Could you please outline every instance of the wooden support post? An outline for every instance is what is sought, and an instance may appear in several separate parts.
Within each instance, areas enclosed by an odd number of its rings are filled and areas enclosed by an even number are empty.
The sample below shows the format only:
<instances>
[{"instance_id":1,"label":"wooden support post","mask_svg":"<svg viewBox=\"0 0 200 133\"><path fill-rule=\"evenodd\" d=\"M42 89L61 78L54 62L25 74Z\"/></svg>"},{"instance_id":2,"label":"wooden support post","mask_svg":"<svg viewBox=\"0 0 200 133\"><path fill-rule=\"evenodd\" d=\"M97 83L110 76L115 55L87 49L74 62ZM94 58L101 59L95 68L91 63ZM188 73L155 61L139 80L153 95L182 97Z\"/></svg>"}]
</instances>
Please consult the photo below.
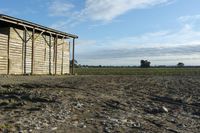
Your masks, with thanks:
<instances>
[{"instance_id":1,"label":"wooden support post","mask_svg":"<svg viewBox=\"0 0 200 133\"><path fill-rule=\"evenodd\" d=\"M7 52L7 62L8 60L7 65L7 73L9 76L10 72L10 56L9 58L10 54L10 28L8 34L8 39Z\"/></svg>"},{"instance_id":2,"label":"wooden support post","mask_svg":"<svg viewBox=\"0 0 200 133\"><path fill-rule=\"evenodd\" d=\"M49 37L49 74L51 75L52 74L51 71L51 46L52 48L51 44L52 40L51 42L51 34Z\"/></svg>"},{"instance_id":3,"label":"wooden support post","mask_svg":"<svg viewBox=\"0 0 200 133\"><path fill-rule=\"evenodd\" d=\"M44 46L45 44L44 56L44 62L46 62L46 59L47 55L46 57L47 51L46 53L47 47L46 49L47 45L45 42ZM46 35L45 38L46 40Z\"/></svg>"},{"instance_id":4,"label":"wooden support post","mask_svg":"<svg viewBox=\"0 0 200 133\"><path fill-rule=\"evenodd\" d=\"M57 43L58 39L58 35L56 35L55 44L55 76L57 73L57 47L58 41Z\"/></svg>"},{"instance_id":5,"label":"wooden support post","mask_svg":"<svg viewBox=\"0 0 200 133\"><path fill-rule=\"evenodd\" d=\"M22 67L21 66L22 74L24 74L24 44L25 40L24 39L24 35L25 31L23 29L23 35L22 39L23 37L22 44L22 54L21 52L22 56L22 63L21 65Z\"/></svg>"},{"instance_id":6,"label":"wooden support post","mask_svg":"<svg viewBox=\"0 0 200 133\"><path fill-rule=\"evenodd\" d=\"M68 61L69 65L69 73L72 74L72 72L71 71L73 70L71 70L72 66L71 62L72 64L71 59L71 42L69 40L69 63Z\"/></svg>"},{"instance_id":7,"label":"wooden support post","mask_svg":"<svg viewBox=\"0 0 200 133\"><path fill-rule=\"evenodd\" d=\"M32 56L31 69L31 75L35 74L34 73L34 54L35 40L35 28L33 28L32 35Z\"/></svg>"},{"instance_id":8,"label":"wooden support post","mask_svg":"<svg viewBox=\"0 0 200 133\"><path fill-rule=\"evenodd\" d=\"M31 39L32 37L29 33L26 26L23 26L25 30L29 36Z\"/></svg>"},{"instance_id":9,"label":"wooden support post","mask_svg":"<svg viewBox=\"0 0 200 133\"><path fill-rule=\"evenodd\" d=\"M63 67L64 63L63 59L64 53L64 46L65 46L63 42L62 47L62 61L61 72L62 76L64 74L63 71L64 65Z\"/></svg>"},{"instance_id":10,"label":"wooden support post","mask_svg":"<svg viewBox=\"0 0 200 133\"><path fill-rule=\"evenodd\" d=\"M24 50L23 54L24 52L24 74L26 74L26 60L27 62L26 58L27 52L26 54L27 50L27 39L26 41L27 37L27 30L24 30L24 43L23 41L24 45L23 47L24 47L23 51Z\"/></svg>"},{"instance_id":11,"label":"wooden support post","mask_svg":"<svg viewBox=\"0 0 200 133\"><path fill-rule=\"evenodd\" d=\"M49 47L49 54L48 52L49 56L49 74L51 75L52 74L51 71L51 49L52 45L51 47L52 40L51 42L52 35L50 33L49 38L49 42L46 38L46 36L45 38L43 34L42 36L44 39L46 43ZM46 45L45 47L45 58L46 56Z\"/></svg>"},{"instance_id":12,"label":"wooden support post","mask_svg":"<svg viewBox=\"0 0 200 133\"><path fill-rule=\"evenodd\" d=\"M23 40L27 43L31 38L32 40L32 37L29 33L29 32L26 27L27 26L23 26L26 33L26 38ZM27 40L27 33L29 37Z\"/></svg>"},{"instance_id":13,"label":"wooden support post","mask_svg":"<svg viewBox=\"0 0 200 133\"><path fill-rule=\"evenodd\" d=\"M74 57L75 53L75 38L73 38L73 46L72 50L73 48L72 55L72 73L74 76L74 63L75 61Z\"/></svg>"},{"instance_id":14,"label":"wooden support post","mask_svg":"<svg viewBox=\"0 0 200 133\"><path fill-rule=\"evenodd\" d=\"M52 49L53 55L52 56L53 60L52 64L53 68L52 69L53 73L51 74L55 74L55 37L52 36L53 40Z\"/></svg>"},{"instance_id":15,"label":"wooden support post","mask_svg":"<svg viewBox=\"0 0 200 133\"><path fill-rule=\"evenodd\" d=\"M22 60L21 58L22 62L21 66L22 74L24 74L24 43L26 43L26 40L24 40L24 34L22 37L20 34L13 26L14 31L15 31L22 41L22 54L21 52L22 56ZM27 30L26 27L25 28L24 26L25 30Z\"/></svg>"}]
</instances>

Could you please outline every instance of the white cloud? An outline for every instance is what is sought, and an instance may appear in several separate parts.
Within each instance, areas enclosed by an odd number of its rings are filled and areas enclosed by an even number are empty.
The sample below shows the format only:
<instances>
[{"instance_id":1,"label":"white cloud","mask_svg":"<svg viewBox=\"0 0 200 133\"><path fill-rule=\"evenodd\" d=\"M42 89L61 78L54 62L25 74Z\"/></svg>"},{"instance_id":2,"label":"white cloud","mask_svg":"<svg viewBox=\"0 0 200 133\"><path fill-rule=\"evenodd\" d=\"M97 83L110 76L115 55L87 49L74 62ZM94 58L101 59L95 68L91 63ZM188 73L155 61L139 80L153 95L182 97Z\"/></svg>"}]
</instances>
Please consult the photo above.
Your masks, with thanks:
<instances>
[{"instance_id":1,"label":"white cloud","mask_svg":"<svg viewBox=\"0 0 200 133\"><path fill-rule=\"evenodd\" d=\"M137 65L140 59L148 59L154 61L155 64L165 64L170 65L174 64L179 61L183 61L185 63L189 65L200 65L196 60L200 59L200 50L199 51L200 43L200 32L195 28L196 24L192 23L200 20L200 16L199 14L191 16L183 16L178 19L181 21L182 28L178 30L172 30L172 29L144 34L136 36L125 37L118 39L108 39L103 41L89 40L78 40L78 44L76 47L76 54L78 61L82 64L90 64L97 65L101 64L106 65ZM69 6L67 5L71 3L64 3L59 1L56 7L63 7L63 5L67 4L66 8L62 8L58 11L54 11L54 16L63 16L69 20L65 21L61 21L53 26L58 28L69 27L72 23L76 22L92 20L92 21L109 22L113 22L113 20L119 16L124 14L131 10L148 8L154 6L162 4L167 4L175 0L113 0L115 1L107 0L85 0L85 7L79 11L73 12L74 5ZM72 16L69 14L71 12Z\"/></svg>"},{"instance_id":2,"label":"white cloud","mask_svg":"<svg viewBox=\"0 0 200 133\"><path fill-rule=\"evenodd\" d=\"M50 3L49 4L49 15L52 16L68 16L70 13L72 8L73 10L74 6L72 3L71 3L60 0L54 0Z\"/></svg>"},{"instance_id":3,"label":"white cloud","mask_svg":"<svg viewBox=\"0 0 200 133\"><path fill-rule=\"evenodd\" d=\"M161 4L166 3L172 0L113 0L115 1L107 0L86 0L86 6L84 10L82 11L84 15L88 16L90 19L100 21L110 21L119 16L131 10L137 9L141 9L150 7Z\"/></svg>"},{"instance_id":4,"label":"white cloud","mask_svg":"<svg viewBox=\"0 0 200 133\"><path fill-rule=\"evenodd\" d=\"M188 22L200 20L200 14L195 14L197 15L191 15L183 16L179 17L179 19L180 21L186 23L184 22Z\"/></svg>"},{"instance_id":5,"label":"white cloud","mask_svg":"<svg viewBox=\"0 0 200 133\"><path fill-rule=\"evenodd\" d=\"M84 45L88 46L91 45L91 46L96 44L97 42L94 40L77 40L79 41L75 44L78 45Z\"/></svg>"},{"instance_id":6,"label":"white cloud","mask_svg":"<svg viewBox=\"0 0 200 133\"><path fill-rule=\"evenodd\" d=\"M65 31L67 31L66 27L66 23L69 23L69 20L65 20L67 21L59 21L51 25L50 27L54 29L63 29L63 27L65 27Z\"/></svg>"},{"instance_id":7,"label":"white cloud","mask_svg":"<svg viewBox=\"0 0 200 133\"><path fill-rule=\"evenodd\" d=\"M105 40L102 42L94 41L81 41L82 45L77 45L77 57L81 64L91 64L100 65L98 64L109 65L138 65L138 62L142 59L147 59L152 60L154 64L158 65L159 64L172 65L179 61L182 61L189 65L200 65L196 60L200 60L200 49L199 51L200 43L200 31L196 31L192 26L185 24L182 28L177 31L171 30L165 31L161 31L150 33L146 33L141 35L130 37L132 36L113 40ZM91 44L87 45L87 42L94 42ZM131 62L130 64L130 60L132 60Z\"/></svg>"},{"instance_id":8,"label":"white cloud","mask_svg":"<svg viewBox=\"0 0 200 133\"><path fill-rule=\"evenodd\" d=\"M110 22L114 19L126 13L131 10L148 8L154 6L162 4L168 4L175 0L85 0L85 5L86 6L81 9L76 11L72 10L76 6L71 3L61 0L53 0L49 5L49 15L52 16L61 16L66 17L67 21L58 22L54 25L58 25L61 23L63 24L57 29L62 28L68 26L68 27L73 26L84 21L88 21L89 20L94 21L98 21L106 23Z\"/></svg>"}]
</instances>

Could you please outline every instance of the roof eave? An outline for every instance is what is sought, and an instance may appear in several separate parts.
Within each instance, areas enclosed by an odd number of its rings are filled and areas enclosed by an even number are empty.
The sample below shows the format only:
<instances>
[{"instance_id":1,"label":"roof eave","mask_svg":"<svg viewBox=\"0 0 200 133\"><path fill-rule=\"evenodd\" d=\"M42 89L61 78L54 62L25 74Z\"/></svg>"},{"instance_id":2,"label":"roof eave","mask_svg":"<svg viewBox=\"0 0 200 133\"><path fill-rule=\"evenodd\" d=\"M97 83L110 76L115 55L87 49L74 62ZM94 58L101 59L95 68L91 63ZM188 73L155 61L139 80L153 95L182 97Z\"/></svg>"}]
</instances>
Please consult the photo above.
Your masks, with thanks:
<instances>
[{"instance_id":1,"label":"roof eave","mask_svg":"<svg viewBox=\"0 0 200 133\"><path fill-rule=\"evenodd\" d=\"M23 24L28 25L34 28L39 28L43 30L46 30L52 32L56 34L60 34L64 36L76 39L79 37L77 35L71 34L64 32L59 31L51 28L47 27L34 23L24 20L16 18L2 14L0 14L0 17L2 21L5 20L6 22L6 19L10 21L13 21L17 23L15 24L19 24L19 23Z\"/></svg>"}]
</instances>

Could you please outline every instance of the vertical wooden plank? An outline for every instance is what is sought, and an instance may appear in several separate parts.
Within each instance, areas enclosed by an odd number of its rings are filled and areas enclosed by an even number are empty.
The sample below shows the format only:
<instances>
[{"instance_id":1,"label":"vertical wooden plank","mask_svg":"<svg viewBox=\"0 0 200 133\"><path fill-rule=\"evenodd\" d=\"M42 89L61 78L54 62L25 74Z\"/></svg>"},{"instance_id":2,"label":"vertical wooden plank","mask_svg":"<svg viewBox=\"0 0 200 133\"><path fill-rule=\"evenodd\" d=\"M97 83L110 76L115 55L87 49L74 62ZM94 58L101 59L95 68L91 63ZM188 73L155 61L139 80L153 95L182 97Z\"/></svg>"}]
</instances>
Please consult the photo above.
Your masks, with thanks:
<instances>
[{"instance_id":1,"label":"vertical wooden plank","mask_svg":"<svg viewBox=\"0 0 200 133\"><path fill-rule=\"evenodd\" d=\"M32 35L32 58L31 69L31 73L33 76L34 72L34 51L35 37L35 28L33 28Z\"/></svg>"},{"instance_id":2,"label":"vertical wooden plank","mask_svg":"<svg viewBox=\"0 0 200 133\"><path fill-rule=\"evenodd\" d=\"M51 51L51 73L54 74L55 74L55 37L51 36L51 44L52 42Z\"/></svg>"},{"instance_id":3,"label":"vertical wooden plank","mask_svg":"<svg viewBox=\"0 0 200 133\"><path fill-rule=\"evenodd\" d=\"M44 73L49 74L49 42L46 42L47 39L46 38L48 38L50 37L46 35L46 36L45 41L44 39L45 45L45 67L46 71L45 69L46 72Z\"/></svg>"},{"instance_id":4,"label":"vertical wooden plank","mask_svg":"<svg viewBox=\"0 0 200 133\"><path fill-rule=\"evenodd\" d=\"M23 59L22 57L23 53L22 51L23 47L22 49L23 43L23 30L18 29L14 27L10 28L10 37L9 56L10 68L9 73L12 74L23 74Z\"/></svg>"},{"instance_id":5,"label":"vertical wooden plank","mask_svg":"<svg viewBox=\"0 0 200 133\"><path fill-rule=\"evenodd\" d=\"M63 64L64 65L63 61L64 51L64 42L62 45L62 59L61 72L62 76L63 74L63 66L64 68Z\"/></svg>"},{"instance_id":6,"label":"vertical wooden plank","mask_svg":"<svg viewBox=\"0 0 200 133\"><path fill-rule=\"evenodd\" d=\"M70 41L69 41L67 49L66 57L67 67L66 71L69 75L70 73L71 70L70 69L70 55L71 57L70 52Z\"/></svg>"},{"instance_id":7,"label":"vertical wooden plank","mask_svg":"<svg viewBox=\"0 0 200 133\"><path fill-rule=\"evenodd\" d=\"M29 34L32 34L32 31L25 31L27 32L26 35L26 74L31 74L31 70L32 56L32 40L31 42L32 35Z\"/></svg>"},{"instance_id":8,"label":"vertical wooden plank","mask_svg":"<svg viewBox=\"0 0 200 133\"><path fill-rule=\"evenodd\" d=\"M53 45L52 54L52 74L55 74L55 37L53 37L53 42L52 40Z\"/></svg>"},{"instance_id":9,"label":"vertical wooden plank","mask_svg":"<svg viewBox=\"0 0 200 133\"><path fill-rule=\"evenodd\" d=\"M49 74L48 65L49 64L48 61L50 61L46 58L50 58L46 56L48 49L46 47L46 43L48 43L44 40L46 40L46 36L44 34L43 36L37 32L35 33L35 37L37 36L37 39L35 38L34 56L34 74Z\"/></svg>"},{"instance_id":10,"label":"vertical wooden plank","mask_svg":"<svg viewBox=\"0 0 200 133\"><path fill-rule=\"evenodd\" d=\"M57 49L58 39L58 35L56 35L55 44L55 76L57 73Z\"/></svg>"},{"instance_id":11,"label":"vertical wooden plank","mask_svg":"<svg viewBox=\"0 0 200 133\"><path fill-rule=\"evenodd\" d=\"M74 60L75 50L75 38L73 38L73 46L72 59L72 74L74 74L74 62L75 58Z\"/></svg>"},{"instance_id":12,"label":"vertical wooden plank","mask_svg":"<svg viewBox=\"0 0 200 133\"><path fill-rule=\"evenodd\" d=\"M28 31L24 30L24 38L23 45L24 43L23 49L24 53L23 51L24 57L23 61L24 69L24 74L28 73L26 71L26 63L27 59L26 61L27 56L26 58L27 53L26 55L27 49L27 32Z\"/></svg>"},{"instance_id":13,"label":"vertical wooden plank","mask_svg":"<svg viewBox=\"0 0 200 133\"><path fill-rule=\"evenodd\" d=\"M52 43L51 38L51 34L49 37L49 74L51 75L52 74L51 71L51 41Z\"/></svg>"},{"instance_id":14,"label":"vertical wooden plank","mask_svg":"<svg viewBox=\"0 0 200 133\"><path fill-rule=\"evenodd\" d=\"M44 46L45 44L44 49L44 61L46 61L46 56L47 52L45 51L47 51L46 47L47 43L45 42L46 36L45 34L44 42Z\"/></svg>"},{"instance_id":15,"label":"vertical wooden plank","mask_svg":"<svg viewBox=\"0 0 200 133\"><path fill-rule=\"evenodd\" d=\"M71 68L72 70L71 65L71 57L72 59L71 55L72 57L71 52L71 41L69 41L69 74L72 74L72 72Z\"/></svg>"},{"instance_id":16,"label":"vertical wooden plank","mask_svg":"<svg viewBox=\"0 0 200 133\"><path fill-rule=\"evenodd\" d=\"M10 56L9 58L10 52L10 28L8 28L8 38L7 51L7 59L8 61L7 64L8 62L7 67L7 73L9 76L10 72Z\"/></svg>"},{"instance_id":17,"label":"vertical wooden plank","mask_svg":"<svg viewBox=\"0 0 200 133\"><path fill-rule=\"evenodd\" d=\"M25 51L25 46L24 41L25 43L24 39L25 35L25 30L23 30L22 40L23 38L22 43L22 48L21 52L22 56L22 62L20 63L22 63L21 67L22 71L22 74L25 74L24 65L25 59L24 61L25 57L24 59L25 55L24 56Z\"/></svg>"},{"instance_id":18,"label":"vertical wooden plank","mask_svg":"<svg viewBox=\"0 0 200 133\"><path fill-rule=\"evenodd\" d=\"M70 53L69 42L65 42L63 48L64 46L63 51L63 74L70 74L70 66L69 68L70 64L69 66L70 60Z\"/></svg>"},{"instance_id":19,"label":"vertical wooden plank","mask_svg":"<svg viewBox=\"0 0 200 133\"><path fill-rule=\"evenodd\" d=\"M69 74L69 69L70 71L69 67L70 69L69 65L70 59L70 55L69 42L64 42L63 48L64 46L63 51L63 74Z\"/></svg>"}]
</instances>

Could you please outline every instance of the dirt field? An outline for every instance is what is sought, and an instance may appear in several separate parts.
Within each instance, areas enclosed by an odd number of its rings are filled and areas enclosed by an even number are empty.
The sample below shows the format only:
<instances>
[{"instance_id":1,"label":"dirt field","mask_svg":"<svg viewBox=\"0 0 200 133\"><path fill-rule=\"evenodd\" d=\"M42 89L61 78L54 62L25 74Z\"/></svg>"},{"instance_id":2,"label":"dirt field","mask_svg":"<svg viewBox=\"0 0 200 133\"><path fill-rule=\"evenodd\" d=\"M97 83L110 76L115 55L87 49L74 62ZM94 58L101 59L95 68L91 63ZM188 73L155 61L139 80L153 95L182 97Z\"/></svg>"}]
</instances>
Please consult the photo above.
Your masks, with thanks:
<instances>
[{"instance_id":1,"label":"dirt field","mask_svg":"<svg viewBox=\"0 0 200 133\"><path fill-rule=\"evenodd\" d=\"M0 132L39 132L43 133L48 132L69 133L73 132L78 133L93 133L103 132L108 133L112 132L151 133L163 132L180 133L200 133L200 76L194 76L190 77L184 76L104 76L35 76L31 77L27 76L0 76Z\"/></svg>"}]
</instances>

